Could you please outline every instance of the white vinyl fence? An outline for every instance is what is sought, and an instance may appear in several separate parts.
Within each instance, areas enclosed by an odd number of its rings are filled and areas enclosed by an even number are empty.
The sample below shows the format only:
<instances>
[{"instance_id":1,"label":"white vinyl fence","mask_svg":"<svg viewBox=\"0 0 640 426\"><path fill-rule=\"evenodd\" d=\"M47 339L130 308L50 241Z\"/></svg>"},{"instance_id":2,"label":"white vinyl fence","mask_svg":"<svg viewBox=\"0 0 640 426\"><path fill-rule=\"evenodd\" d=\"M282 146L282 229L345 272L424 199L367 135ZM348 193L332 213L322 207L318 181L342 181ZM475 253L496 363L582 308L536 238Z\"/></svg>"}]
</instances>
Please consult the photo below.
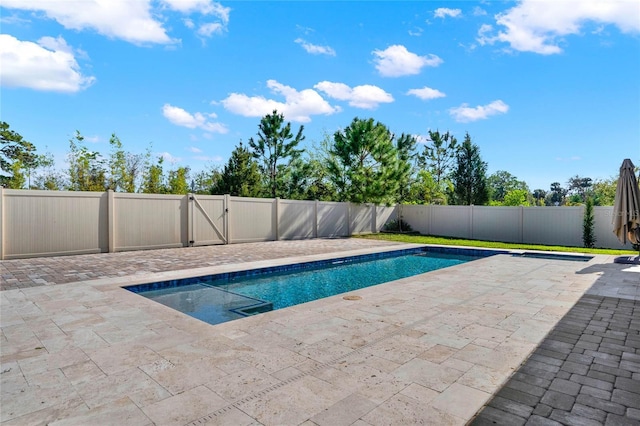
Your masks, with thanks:
<instances>
[{"instance_id":1,"label":"white vinyl fence","mask_svg":"<svg viewBox=\"0 0 640 426\"><path fill-rule=\"evenodd\" d=\"M165 195L104 192L87 192L12 190L0 188L0 259L108 252L279 240L350 236L354 234L379 232L394 212L394 207L328 202L234 197L226 195Z\"/></svg>"},{"instance_id":2,"label":"white vinyl fence","mask_svg":"<svg viewBox=\"0 0 640 426\"><path fill-rule=\"evenodd\" d=\"M584 206L568 207L519 207L465 206L413 205L404 205L398 210L404 221L421 234L514 243L537 244L582 247ZM632 249L631 244L622 245L613 233L613 207L597 205L594 209L594 233L596 240L596 247L618 249Z\"/></svg>"},{"instance_id":3,"label":"white vinyl fence","mask_svg":"<svg viewBox=\"0 0 640 426\"><path fill-rule=\"evenodd\" d=\"M163 195L104 192L85 192L14 190L0 188L0 259L107 252L263 241L337 237L380 232L386 223L401 216L415 230L423 234L509 242L572 246L582 246L583 207L509 207L410 205L386 207L367 204L233 197L228 195ZM631 248L630 243L622 247L612 232L612 207L595 207L595 226L596 246L610 248Z\"/></svg>"}]
</instances>

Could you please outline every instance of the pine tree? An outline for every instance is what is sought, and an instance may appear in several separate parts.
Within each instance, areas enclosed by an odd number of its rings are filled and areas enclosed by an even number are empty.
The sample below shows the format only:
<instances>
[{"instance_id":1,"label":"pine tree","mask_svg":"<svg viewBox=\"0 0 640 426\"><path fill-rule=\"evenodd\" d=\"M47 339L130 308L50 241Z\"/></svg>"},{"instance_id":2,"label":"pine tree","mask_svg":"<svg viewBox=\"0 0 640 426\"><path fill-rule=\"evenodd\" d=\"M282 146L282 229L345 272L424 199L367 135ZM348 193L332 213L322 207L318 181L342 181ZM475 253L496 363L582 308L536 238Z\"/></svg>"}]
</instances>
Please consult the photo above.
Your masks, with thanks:
<instances>
[{"instance_id":1,"label":"pine tree","mask_svg":"<svg viewBox=\"0 0 640 426\"><path fill-rule=\"evenodd\" d=\"M31 170L38 166L38 159L35 146L31 143L25 140L22 135L10 129L9 124L0 120L0 185L5 185L10 188L22 188L25 183L25 176L23 171L27 171L29 175Z\"/></svg>"},{"instance_id":2,"label":"pine tree","mask_svg":"<svg viewBox=\"0 0 640 426\"><path fill-rule=\"evenodd\" d=\"M596 240L594 233L594 210L593 199L589 196L586 201L583 219L583 243L585 248L594 248Z\"/></svg>"},{"instance_id":3,"label":"pine tree","mask_svg":"<svg viewBox=\"0 0 640 426\"><path fill-rule=\"evenodd\" d=\"M263 193L262 178L257 164L253 159L251 152L240 142L231 154L228 162L214 184L211 193L214 194L229 194L234 196L251 197L259 197Z\"/></svg>"},{"instance_id":4,"label":"pine tree","mask_svg":"<svg viewBox=\"0 0 640 426\"><path fill-rule=\"evenodd\" d=\"M253 151L253 157L257 159L262 163L259 166L266 179L271 197L277 197L279 194L281 175L286 172L288 164L284 165L282 161L286 160L290 161L297 159L304 150L297 149L297 145L304 140L303 131L303 126L300 126L299 130L295 137L291 131L291 122L284 123L284 115L274 110L272 114L268 114L261 119L259 126L258 139L249 138L249 145Z\"/></svg>"},{"instance_id":5,"label":"pine tree","mask_svg":"<svg viewBox=\"0 0 640 426\"><path fill-rule=\"evenodd\" d=\"M455 198L456 204L465 205L485 205L489 200L489 193L486 175L487 163L482 160L480 154L479 147L471 142L468 132L460 149L457 154L457 166L453 176Z\"/></svg>"},{"instance_id":6,"label":"pine tree","mask_svg":"<svg viewBox=\"0 0 640 426\"><path fill-rule=\"evenodd\" d=\"M333 145L329 151L331 157L328 166L331 182L335 185L340 201L348 201L356 203L392 203L397 195L402 168L398 166L397 150L393 142L393 136L387 127L379 122L374 122L372 118L365 120L355 117L351 124L345 130L335 132Z\"/></svg>"}]
</instances>

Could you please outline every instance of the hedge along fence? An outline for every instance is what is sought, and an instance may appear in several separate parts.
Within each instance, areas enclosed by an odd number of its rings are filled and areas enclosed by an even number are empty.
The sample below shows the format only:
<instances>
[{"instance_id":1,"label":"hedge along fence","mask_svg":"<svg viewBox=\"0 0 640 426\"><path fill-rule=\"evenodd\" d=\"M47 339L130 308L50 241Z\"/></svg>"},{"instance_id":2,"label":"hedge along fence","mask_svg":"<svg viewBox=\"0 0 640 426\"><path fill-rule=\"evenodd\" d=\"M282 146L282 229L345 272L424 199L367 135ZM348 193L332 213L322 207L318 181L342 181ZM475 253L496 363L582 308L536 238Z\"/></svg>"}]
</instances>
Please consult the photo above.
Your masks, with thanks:
<instances>
[{"instance_id":1,"label":"hedge along fence","mask_svg":"<svg viewBox=\"0 0 640 426\"><path fill-rule=\"evenodd\" d=\"M346 203L234 197L227 195L170 195L104 192L41 191L33 190L12 190L0 188L0 259L79 254L248 242L329 237L344 237L362 233L379 232L395 211L394 207L375 206L371 204L359 205Z\"/></svg>"},{"instance_id":2,"label":"hedge along fence","mask_svg":"<svg viewBox=\"0 0 640 426\"><path fill-rule=\"evenodd\" d=\"M402 217L413 229L423 234L507 242L571 246L582 246L582 229L583 207L512 207L404 205L400 208L349 203L232 197L228 195L170 195L93 192L14 190L0 188L0 259L63 255L280 240L337 237L379 232L388 221ZM612 232L613 207L594 207L596 247L632 249L630 244L622 246Z\"/></svg>"}]
</instances>

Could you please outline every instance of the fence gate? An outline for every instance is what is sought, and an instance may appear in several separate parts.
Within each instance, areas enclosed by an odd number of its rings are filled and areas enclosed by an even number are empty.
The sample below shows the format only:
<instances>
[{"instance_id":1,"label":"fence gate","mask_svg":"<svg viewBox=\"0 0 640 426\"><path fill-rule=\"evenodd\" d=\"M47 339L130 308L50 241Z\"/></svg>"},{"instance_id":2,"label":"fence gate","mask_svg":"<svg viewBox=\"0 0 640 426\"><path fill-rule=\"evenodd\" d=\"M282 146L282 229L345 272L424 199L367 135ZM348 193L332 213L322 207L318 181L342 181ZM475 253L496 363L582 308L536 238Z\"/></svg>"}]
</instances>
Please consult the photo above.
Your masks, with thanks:
<instances>
[{"instance_id":1,"label":"fence gate","mask_svg":"<svg viewBox=\"0 0 640 426\"><path fill-rule=\"evenodd\" d=\"M209 196L189 194L188 199L188 218L189 246L199 246L221 244L229 244L229 227L228 212L229 200L228 196Z\"/></svg>"}]
</instances>

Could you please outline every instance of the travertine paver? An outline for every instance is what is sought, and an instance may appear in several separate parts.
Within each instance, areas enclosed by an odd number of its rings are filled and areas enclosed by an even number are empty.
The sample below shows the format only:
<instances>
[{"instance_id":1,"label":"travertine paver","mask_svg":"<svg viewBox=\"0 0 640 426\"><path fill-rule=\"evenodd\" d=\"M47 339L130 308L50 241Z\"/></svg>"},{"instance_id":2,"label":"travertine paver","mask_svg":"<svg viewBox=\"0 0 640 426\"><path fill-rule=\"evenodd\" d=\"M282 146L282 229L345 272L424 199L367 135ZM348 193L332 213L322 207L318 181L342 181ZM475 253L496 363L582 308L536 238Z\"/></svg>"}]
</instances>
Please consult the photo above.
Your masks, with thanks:
<instances>
[{"instance_id":1,"label":"travertine paver","mask_svg":"<svg viewBox=\"0 0 640 426\"><path fill-rule=\"evenodd\" d=\"M489 400L477 422L507 421L511 424L565 424L587 419L616 425L637 421L640 413L635 399L639 370L636 304L611 302L636 291L639 274L612 263L612 257L598 255L588 263L501 255L353 292L359 300L346 300L340 295L215 326L211 326L120 288L130 284L332 257L331 251L353 254L400 248L404 246L363 240L314 240L184 249L185 259L171 249L97 256L96 270L91 270L93 255L76 261L84 266L71 273L66 258L51 260L76 279L87 276L96 279L36 286L26 279L23 287L0 292L0 423L5 424L220 424L312 425L465 424ZM593 306L579 302L579 313L566 315L581 297L600 301L584 332L578 330ZM545 336L564 317L552 340L541 344ZM16 261L26 270L44 259ZM531 364L514 371L528 356ZM194 262L207 257L212 264ZM9 275L1 263L3 280ZM583 296L586 291L594 291L596 296Z\"/></svg>"}]
</instances>

